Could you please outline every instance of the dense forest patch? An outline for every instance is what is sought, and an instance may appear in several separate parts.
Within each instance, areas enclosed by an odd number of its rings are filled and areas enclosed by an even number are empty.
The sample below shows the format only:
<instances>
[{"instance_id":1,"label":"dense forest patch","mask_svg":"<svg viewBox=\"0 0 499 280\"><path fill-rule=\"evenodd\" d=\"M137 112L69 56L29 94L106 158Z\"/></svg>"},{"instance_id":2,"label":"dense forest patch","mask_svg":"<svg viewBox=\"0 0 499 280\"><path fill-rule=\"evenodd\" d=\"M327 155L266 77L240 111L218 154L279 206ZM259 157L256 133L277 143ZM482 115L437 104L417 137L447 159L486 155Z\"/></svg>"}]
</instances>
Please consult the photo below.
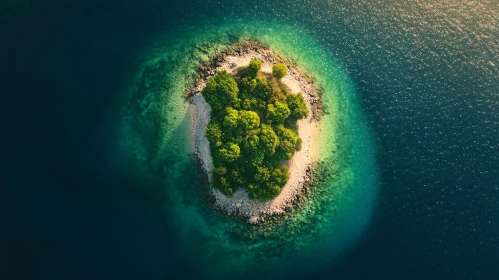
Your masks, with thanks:
<instances>
[{"instance_id":1,"label":"dense forest patch","mask_svg":"<svg viewBox=\"0 0 499 280\"><path fill-rule=\"evenodd\" d=\"M250 198L265 201L275 198L289 179L289 168L284 162L291 159L295 152L301 149L302 140L298 136L297 120L305 118L310 114L305 101L301 93L293 94L281 80L288 72L285 64L274 64L272 75L260 72L262 64L260 60L251 60L249 66L241 69L233 76L225 71L219 72L213 77L208 80L206 87L202 90L202 94L211 107L211 119L206 131L206 136L210 143L211 154L214 162L213 179L213 186L229 197L237 189L244 186L249 192Z\"/></svg>"}]
</instances>

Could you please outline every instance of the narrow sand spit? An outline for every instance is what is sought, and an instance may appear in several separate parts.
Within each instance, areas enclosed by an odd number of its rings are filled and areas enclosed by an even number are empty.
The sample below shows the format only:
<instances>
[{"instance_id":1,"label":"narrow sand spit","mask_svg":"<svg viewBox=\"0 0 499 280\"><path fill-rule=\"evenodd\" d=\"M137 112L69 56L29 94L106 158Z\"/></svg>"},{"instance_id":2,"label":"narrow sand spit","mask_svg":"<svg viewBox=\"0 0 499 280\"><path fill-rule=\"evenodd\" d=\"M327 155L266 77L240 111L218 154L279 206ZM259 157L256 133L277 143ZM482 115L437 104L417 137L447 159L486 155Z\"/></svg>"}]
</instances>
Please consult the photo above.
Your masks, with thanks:
<instances>
[{"instance_id":1,"label":"narrow sand spit","mask_svg":"<svg viewBox=\"0 0 499 280\"><path fill-rule=\"evenodd\" d=\"M309 180L310 169L314 158L314 143L317 139L318 127L317 117L313 113L318 111L313 106L317 103L318 95L316 88L311 84L310 80L288 65L288 74L281 80L295 93L302 92L310 112L307 118L298 121L298 133L303 141L301 150L296 152L289 162L290 179L276 198L264 203L250 199L247 191L243 188L239 188L231 197L227 197L218 190L210 187L210 192L215 201L215 207L229 215L234 215L246 218L249 223L257 223L264 220L266 215L283 214L289 209L293 207L293 202L302 193L305 182ZM207 172L210 184L212 175L208 172L214 169L213 162L210 152L210 144L205 135L206 128L210 120L211 108L200 92L205 85L205 80L198 82L192 96L191 110L192 130L195 152L199 157L203 169ZM262 60L262 72L271 73L273 65L277 60L270 50L255 48L250 48L241 54L233 54L224 56L222 61L218 61L218 66L208 71L208 77L219 71L225 70L231 73L237 68L247 66L252 58Z\"/></svg>"}]
</instances>

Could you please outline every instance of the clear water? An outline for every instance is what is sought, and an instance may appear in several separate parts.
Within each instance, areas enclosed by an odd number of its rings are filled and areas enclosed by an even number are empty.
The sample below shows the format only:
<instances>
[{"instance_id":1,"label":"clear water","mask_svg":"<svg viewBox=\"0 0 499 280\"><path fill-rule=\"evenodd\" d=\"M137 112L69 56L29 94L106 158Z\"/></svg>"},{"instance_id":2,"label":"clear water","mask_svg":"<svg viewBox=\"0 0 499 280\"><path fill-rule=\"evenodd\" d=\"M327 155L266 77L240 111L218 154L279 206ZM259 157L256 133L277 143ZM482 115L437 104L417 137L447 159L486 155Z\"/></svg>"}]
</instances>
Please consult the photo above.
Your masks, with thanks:
<instances>
[{"instance_id":1,"label":"clear water","mask_svg":"<svg viewBox=\"0 0 499 280\"><path fill-rule=\"evenodd\" d=\"M0 11L2 69L7 70L5 86L7 113L2 140L7 140L4 158L7 195L0 196L4 227L0 254L12 278L39 279L205 279L218 266L243 264L237 270L249 270L244 276L259 278L251 266L264 258L273 269L264 273L267 277L297 279L499 279L499 22L498 0L470 1L431 0L415 1L286 0L282 1L255 0L31 1L7 1ZM255 36L292 57L323 86L331 89L328 96L332 119L323 148L329 152L332 144L338 144L330 167L340 167L347 184L331 183L335 195L327 195L306 218L329 217L310 226L318 231L287 232L277 238L248 240L239 234L243 228L214 214L197 199L196 168L189 168L193 158L185 156L185 109L174 93L182 93L197 62L232 40L227 34ZM171 92L158 103L155 98L131 105L150 107L160 118L169 120L155 153L148 150L154 142L147 142L148 126L137 121L128 132L119 121L134 122L133 118L123 119L122 105L126 103L144 65L152 65L160 56L172 57L167 64L174 66L165 77ZM201 40L219 43L193 55L192 45ZM283 256L293 243L298 251L286 254L296 261L291 269L281 263L294 263ZM344 165L345 151L351 151L351 159ZM275 247L280 237L286 239L282 247ZM186 83L171 83L173 77ZM242 248L245 243L259 246ZM144 163L156 154L150 165ZM295 223L297 229L308 227ZM342 141L354 146L345 148Z\"/></svg>"},{"instance_id":2,"label":"clear water","mask_svg":"<svg viewBox=\"0 0 499 280\"><path fill-rule=\"evenodd\" d=\"M295 262L306 260L307 266L311 268L327 263L352 244L368 223L376 193L376 170L374 166L374 145L354 96L354 89L348 77L339 67L335 59L323 51L316 41L303 31L274 22L255 21L197 26L168 34L167 38L179 38L178 43L159 39L145 53L148 57L144 67L138 74L149 84L157 81L149 76L151 66L160 69L159 79L165 79L165 87L155 88L150 86L139 94L132 88L130 98L126 100L123 119L130 120L123 123L119 154L129 154L134 163L148 167L135 167L155 176L164 176L166 193L165 211L176 232L179 254L185 256L192 265L210 274L225 275L229 273L273 269L277 266L292 268ZM321 119L318 146L319 182L313 185L312 195L302 208L276 224L259 226L250 226L242 222L222 217L212 210L202 199L202 187L199 182L200 170L195 168L195 157L189 149L190 124L187 104L183 98L201 62L208 59L214 53L240 39L256 39L293 60L306 72L312 75L320 87L324 89L323 100L328 113ZM144 132L141 128L159 120L165 122L164 129L157 133ZM129 103L141 105L130 107Z\"/></svg>"}]
</instances>

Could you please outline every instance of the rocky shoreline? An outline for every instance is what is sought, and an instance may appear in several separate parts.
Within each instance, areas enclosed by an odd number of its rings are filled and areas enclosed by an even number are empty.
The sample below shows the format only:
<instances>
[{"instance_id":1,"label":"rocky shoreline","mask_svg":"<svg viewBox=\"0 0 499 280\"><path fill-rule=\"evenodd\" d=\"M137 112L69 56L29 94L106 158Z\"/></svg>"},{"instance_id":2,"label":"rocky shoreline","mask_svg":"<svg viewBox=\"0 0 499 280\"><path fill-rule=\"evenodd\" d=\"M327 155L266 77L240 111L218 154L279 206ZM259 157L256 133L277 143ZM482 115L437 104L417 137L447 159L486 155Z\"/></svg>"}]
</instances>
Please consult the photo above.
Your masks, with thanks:
<instances>
[{"instance_id":1,"label":"rocky shoreline","mask_svg":"<svg viewBox=\"0 0 499 280\"><path fill-rule=\"evenodd\" d=\"M284 58L279 54L269 49L268 47L257 41L252 40L250 41L242 41L228 47L214 56L209 60L199 66L199 75L195 79L192 88L183 96L192 103L194 95L195 95L201 92L209 78L213 77L217 72L225 68L234 69L240 65L230 65L229 57L242 57L260 54L262 62L273 63L285 63L288 67L288 77L291 76L296 77L297 82L303 82L311 85L314 87L314 91L308 97L310 101L312 109L311 112L314 120L319 121L321 116L324 114L324 108L320 98L322 91L320 88L313 86L315 83L314 79L305 73L299 71L294 61Z\"/></svg>"},{"instance_id":2,"label":"rocky shoreline","mask_svg":"<svg viewBox=\"0 0 499 280\"><path fill-rule=\"evenodd\" d=\"M262 72L270 73L273 63L285 63L288 67L288 74L282 80L294 93L302 92L310 112L309 116L305 119L298 121L298 133L303 141L302 150L297 152L288 163L290 167L290 179L278 196L272 200L264 203L249 199L247 191L243 188L239 188L231 197L227 197L218 190L208 186L208 200L213 203L214 207L226 215L243 219L247 222L253 224L261 223L273 217L287 213L299 204L303 195L307 192L312 173L312 165L314 161L313 141L317 140L315 136L318 132L318 122L324 110L320 97L321 92L314 84L313 79L299 71L293 62L285 59L257 41L242 41L227 48L199 67L199 74L192 88L185 96L190 102L191 109L192 137L194 152L198 157L201 166L208 178L207 182L211 183L210 171L214 169L210 151L209 141L205 138L206 127L210 120L211 109L200 93L207 81L219 71L225 70L231 72L240 67L248 65L251 59L256 58L262 61Z\"/></svg>"}]
</instances>

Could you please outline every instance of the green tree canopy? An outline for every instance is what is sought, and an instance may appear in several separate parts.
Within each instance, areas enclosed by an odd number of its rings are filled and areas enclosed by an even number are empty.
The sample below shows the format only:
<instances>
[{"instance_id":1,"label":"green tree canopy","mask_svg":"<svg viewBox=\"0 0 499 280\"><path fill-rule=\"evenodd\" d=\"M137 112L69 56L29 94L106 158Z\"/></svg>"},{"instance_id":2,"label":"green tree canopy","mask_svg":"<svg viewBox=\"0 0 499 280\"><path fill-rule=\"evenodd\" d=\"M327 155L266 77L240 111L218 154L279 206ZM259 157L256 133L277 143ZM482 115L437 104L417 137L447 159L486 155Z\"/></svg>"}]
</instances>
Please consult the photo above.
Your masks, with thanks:
<instances>
[{"instance_id":1,"label":"green tree canopy","mask_svg":"<svg viewBox=\"0 0 499 280\"><path fill-rule=\"evenodd\" d=\"M298 138L295 145L295 149L296 151L300 151L302 147L302 140L299 136Z\"/></svg>"},{"instance_id":2,"label":"green tree canopy","mask_svg":"<svg viewBox=\"0 0 499 280\"><path fill-rule=\"evenodd\" d=\"M289 167L287 166L283 166L280 168L276 168L272 173L272 182L276 185L280 186L284 186L287 182L289 179Z\"/></svg>"},{"instance_id":3,"label":"green tree canopy","mask_svg":"<svg viewBox=\"0 0 499 280\"><path fill-rule=\"evenodd\" d=\"M225 162L232 162L239 158L240 154L240 148L237 144L233 143L226 143L219 151L219 159Z\"/></svg>"},{"instance_id":4,"label":"green tree canopy","mask_svg":"<svg viewBox=\"0 0 499 280\"><path fill-rule=\"evenodd\" d=\"M249 131L258 128L260 124L260 119L257 113L253 111L246 111L242 110L244 111L239 111L239 123L242 127L244 131Z\"/></svg>"},{"instance_id":5,"label":"green tree canopy","mask_svg":"<svg viewBox=\"0 0 499 280\"><path fill-rule=\"evenodd\" d=\"M239 80L238 86L239 86L241 98L247 99L248 98L252 98L253 96L254 89L256 88L256 79L248 78L247 77Z\"/></svg>"},{"instance_id":6,"label":"green tree canopy","mask_svg":"<svg viewBox=\"0 0 499 280\"><path fill-rule=\"evenodd\" d=\"M278 64L274 64L272 70L272 75L279 80L283 78L287 73L288 70L286 65L282 63L276 63Z\"/></svg>"},{"instance_id":7,"label":"green tree canopy","mask_svg":"<svg viewBox=\"0 0 499 280\"><path fill-rule=\"evenodd\" d=\"M267 80L263 77L259 77L255 78L255 86L253 90L253 95L257 98L259 98L266 102L267 101L272 97L272 88L267 82Z\"/></svg>"},{"instance_id":8,"label":"green tree canopy","mask_svg":"<svg viewBox=\"0 0 499 280\"><path fill-rule=\"evenodd\" d=\"M268 168L264 167L258 167L255 176L255 181L261 183L265 183L270 180L271 174L271 173Z\"/></svg>"},{"instance_id":9,"label":"green tree canopy","mask_svg":"<svg viewBox=\"0 0 499 280\"><path fill-rule=\"evenodd\" d=\"M297 145L298 137L296 133L289 129L284 127L283 125L279 125L277 129L277 134L279 139L279 143L276 152L280 157L284 159L289 160L291 159L296 149Z\"/></svg>"},{"instance_id":10,"label":"green tree canopy","mask_svg":"<svg viewBox=\"0 0 499 280\"><path fill-rule=\"evenodd\" d=\"M211 107L213 112L217 114L223 111L225 107L237 105L238 99L238 94L239 90L236 82L232 76L226 71L219 72L213 77L209 79L205 87L201 92L204 97Z\"/></svg>"},{"instance_id":11,"label":"green tree canopy","mask_svg":"<svg viewBox=\"0 0 499 280\"><path fill-rule=\"evenodd\" d=\"M261 146L260 146L266 154L271 155L275 153L275 149L279 143L279 139L274 131L271 126L263 124L259 134L258 136L260 140Z\"/></svg>"},{"instance_id":12,"label":"green tree canopy","mask_svg":"<svg viewBox=\"0 0 499 280\"><path fill-rule=\"evenodd\" d=\"M210 122L207 127L206 130L206 136L210 143L216 147L220 147L222 145L222 141L223 133L221 129L219 124L214 122Z\"/></svg>"},{"instance_id":13,"label":"green tree canopy","mask_svg":"<svg viewBox=\"0 0 499 280\"><path fill-rule=\"evenodd\" d=\"M232 196L233 190L228 181L226 176L227 174L227 169L224 167L216 167L213 173L213 187L220 190L223 194L230 196Z\"/></svg>"},{"instance_id":14,"label":"green tree canopy","mask_svg":"<svg viewBox=\"0 0 499 280\"><path fill-rule=\"evenodd\" d=\"M247 76L252 79L257 77L258 73L260 70L262 66L262 62L261 61L256 59L252 59L246 71L246 76Z\"/></svg>"},{"instance_id":15,"label":"green tree canopy","mask_svg":"<svg viewBox=\"0 0 499 280\"><path fill-rule=\"evenodd\" d=\"M289 179L289 169L286 165L280 168L276 168L272 171L265 167L259 168L255 176L256 180L259 184L251 184L247 187L250 191L250 197L253 199L257 199L261 201L266 201L275 198L281 192L282 188L286 183Z\"/></svg>"},{"instance_id":16,"label":"green tree canopy","mask_svg":"<svg viewBox=\"0 0 499 280\"><path fill-rule=\"evenodd\" d=\"M212 173L212 186L230 197L237 188L244 187L248 190L251 198L266 201L275 198L289 179L289 171L287 166L281 166L284 160L291 159L295 151L300 149L302 142L297 133L297 120L309 115L305 101L301 95L290 94L287 87L266 73L260 74L261 60L252 60L249 66L241 71L236 79L223 70L208 80L206 87L202 90L202 94L213 110L206 131L206 137L208 138L215 168Z\"/></svg>"},{"instance_id":17,"label":"green tree canopy","mask_svg":"<svg viewBox=\"0 0 499 280\"><path fill-rule=\"evenodd\" d=\"M262 165L265 156L264 151L261 147L260 140L259 136L255 134L251 134L242 141L242 145L244 156L243 154L245 163L243 165L251 169L256 168Z\"/></svg>"},{"instance_id":18,"label":"green tree canopy","mask_svg":"<svg viewBox=\"0 0 499 280\"><path fill-rule=\"evenodd\" d=\"M287 100L286 101L289 108L291 112L291 116L296 120L300 119L305 118L308 116L309 112L306 102L302 94L298 93L299 94L291 94L287 96Z\"/></svg>"},{"instance_id":19,"label":"green tree canopy","mask_svg":"<svg viewBox=\"0 0 499 280\"><path fill-rule=\"evenodd\" d=\"M239 115L239 111L236 110L230 107L227 107L226 110L226 114L223 121L223 124L225 128L235 128L238 124L240 119Z\"/></svg>"},{"instance_id":20,"label":"green tree canopy","mask_svg":"<svg viewBox=\"0 0 499 280\"><path fill-rule=\"evenodd\" d=\"M279 101L277 101L273 104L268 104L267 109L267 119L273 124L281 124L290 116L291 112L286 103L283 103Z\"/></svg>"},{"instance_id":21,"label":"green tree canopy","mask_svg":"<svg viewBox=\"0 0 499 280\"><path fill-rule=\"evenodd\" d=\"M240 168L236 166L234 167L233 167L228 176L229 180L233 183L241 185L242 184L243 184L245 180L243 174L240 169Z\"/></svg>"}]
</instances>

